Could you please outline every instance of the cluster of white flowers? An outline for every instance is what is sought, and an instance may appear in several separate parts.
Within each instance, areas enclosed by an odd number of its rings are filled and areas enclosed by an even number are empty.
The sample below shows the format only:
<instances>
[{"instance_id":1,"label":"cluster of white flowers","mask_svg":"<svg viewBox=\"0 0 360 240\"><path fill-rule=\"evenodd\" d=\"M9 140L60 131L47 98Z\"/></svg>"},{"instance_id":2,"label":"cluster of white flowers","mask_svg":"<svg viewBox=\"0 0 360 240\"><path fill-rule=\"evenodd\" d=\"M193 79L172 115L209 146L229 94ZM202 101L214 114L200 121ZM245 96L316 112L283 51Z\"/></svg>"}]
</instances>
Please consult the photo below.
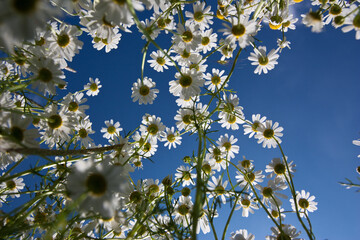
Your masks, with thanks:
<instances>
[{"instance_id":1,"label":"cluster of white flowers","mask_svg":"<svg viewBox=\"0 0 360 240\"><path fill-rule=\"evenodd\" d=\"M0 65L0 167L3 172L0 177L0 207L10 205L10 198L19 197L25 186L22 177L31 174L38 175L43 180L39 186L26 186L35 195L32 200L0 220L7 238L34 238L39 236L54 239L68 238L173 239L191 239L201 232L207 234L214 230L214 221L219 215L218 206L232 202L232 213L241 209L241 217L248 217L262 207L275 225L266 239L299 239L300 233L294 226L283 223L287 213L295 213L309 238L314 239L308 215L318 209L314 197L304 190L296 191L292 180L295 168L293 161L289 162L281 148L281 158L273 158L266 166L264 171L255 169L254 161L246 159L234 163L240 151L238 135L225 133L213 138L218 130L235 131L243 126L244 134L254 138L265 148L280 148L284 129L278 123L254 113L250 119L246 118L238 95L228 88L239 55L248 50L247 58L255 67L254 74L266 74L276 66L282 50L291 46L284 34L296 28L297 19L288 9L300 1L238 1L222 0L209 4L204 1L117 0L57 0L45 1L4 0L0 4L0 48L6 56ZM173 126L167 127L157 115L144 114L138 128L130 133L124 133L119 121L110 118L100 130L107 144L99 145L91 137L95 132L87 110L85 94L90 97L98 95L102 86L98 78L90 78L82 90L59 97L58 92L67 88L66 71L77 72L69 67L84 45L78 38L84 31L88 34L95 49L108 52L118 48L121 38L137 29L145 42L141 77L134 79L131 98L141 105L153 104L159 92L153 79L144 75L146 63L157 72L176 71L169 83L169 91L177 105ZM303 15L302 22L318 33L329 23L345 32L356 31L356 39L360 39L360 22L359 1L316 1L311 2L318 8ZM153 158L161 143L170 150L182 144L183 134L198 135L198 153L183 157L184 163L175 170L174 178L133 180L131 172L142 170L144 160ZM275 47L269 51L255 36L265 27L281 32L281 38L272 43ZM41 155L47 163L13 175L13 170L30 154ZM231 233L231 239L253 240L255 236L244 229ZM221 64L233 63L229 73L219 67L209 67L211 58ZM165 50L155 41L164 34L170 42ZM78 20L80 27L70 24L60 13L70 15ZM235 169L235 176L230 176L229 168ZM282 201L291 195L287 205ZM42 101L34 100L36 94ZM63 156L51 159L52 155Z\"/></svg>"}]
</instances>

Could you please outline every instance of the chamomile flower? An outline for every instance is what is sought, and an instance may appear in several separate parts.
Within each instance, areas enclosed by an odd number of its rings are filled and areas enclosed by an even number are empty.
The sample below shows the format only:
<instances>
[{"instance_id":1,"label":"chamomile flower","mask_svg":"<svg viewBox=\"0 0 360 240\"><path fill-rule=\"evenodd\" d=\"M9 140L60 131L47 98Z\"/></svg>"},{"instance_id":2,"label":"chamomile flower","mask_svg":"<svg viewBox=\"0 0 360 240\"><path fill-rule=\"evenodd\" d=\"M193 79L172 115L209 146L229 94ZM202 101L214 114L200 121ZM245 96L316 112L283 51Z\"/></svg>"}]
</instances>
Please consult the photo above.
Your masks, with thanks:
<instances>
[{"instance_id":1,"label":"chamomile flower","mask_svg":"<svg viewBox=\"0 0 360 240\"><path fill-rule=\"evenodd\" d=\"M247 171L247 172L252 169L253 169L254 165L253 164L253 160L251 160L247 159L244 155L243 157L243 160L239 160L238 163L237 167L242 171Z\"/></svg>"},{"instance_id":2,"label":"chamomile flower","mask_svg":"<svg viewBox=\"0 0 360 240\"><path fill-rule=\"evenodd\" d=\"M227 35L226 39L233 43L237 43L238 44L240 48L244 48L250 44L253 40L253 36L256 35L257 31L257 23L253 20L249 20L250 15L244 16L246 15L240 15L240 17L232 17L230 18L231 26L230 26L226 24L222 24L227 28L219 30L223 32L226 37Z\"/></svg>"},{"instance_id":3,"label":"chamomile flower","mask_svg":"<svg viewBox=\"0 0 360 240\"><path fill-rule=\"evenodd\" d=\"M282 201L277 197L280 197L286 199L287 195L280 193L279 191L285 190L287 187L286 183L282 180L277 178L278 179L273 179L268 181L267 186L264 187L260 185L256 186L260 191L263 197L262 202L267 205L272 204L270 205L278 206L282 205Z\"/></svg>"},{"instance_id":4,"label":"chamomile flower","mask_svg":"<svg viewBox=\"0 0 360 240\"><path fill-rule=\"evenodd\" d=\"M189 126L192 126L192 122L193 122L194 115L193 111L189 109L184 109L182 108L178 110L177 113L174 118L176 122L176 125L179 131L181 131L184 129L186 129L187 130Z\"/></svg>"},{"instance_id":5,"label":"chamomile flower","mask_svg":"<svg viewBox=\"0 0 360 240\"><path fill-rule=\"evenodd\" d=\"M19 192L24 189L25 185L24 181L23 183L23 178L15 178L8 180L0 184L0 188L1 194L7 195L11 197L11 198L20 197L20 196ZM1 203L1 199L0 201Z\"/></svg>"},{"instance_id":6,"label":"chamomile flower","mask_svg":"<svg viewBox=\"0 0 360 240\"><path fill-rule=\"evenodd\" d=\"M175 202L174 207L175 211L173 213L175 222L179 224L181 224L185 227L189 226L191 215L193 204L191 200L191 196L186 196L188 197L182 196L180 196L178 201Z\"/></svg>"},{"instance_id":7,"label":"chamomile flower","mask_svg":"<svg viewBox=\"0 0 360 240\"><path fill-rule=\"evenodd\" d=\"M233 240L254 240L255 238L255 236L253 234L249 233L248 232L246 229L239 229L241 230L236 230L236 231L231 233L231 235L230 239Z\"/></svg>"},{"instance_id":8,"label":"chamomile flower","mask_svg":"<svg viewBox=\"0 0 360 240\"><path fill-rule=\"evenodd\" d=\"M285 211L284 208L278 207L280 208L276 207L278 206L270 205L270 208L267 209L268 211L271 215L271 217L270 216L266 216L270 219L273 218L276 220L280 219L278 218L284 219L286 216L284 212Z\"/></svg>"},{"instance_id":9,"label":"chamomile flower","mask_svg":"<svg viewBox=\"0 0 360 240\"><path fill-rule=\"evenodd\" d=\"M197 47L201 42L201 37L198 30L198 25L191 24L190 22L186 22L185 25L179 23L177 27L177 31L176 35L173 36L173 43L182 47L190 47L190 49L196 51Z\"/></svg>"},{"instance_id":10,"label":"chamomile flower","mask_svg":"<svg viewBox=\"0 0 360 240\"><path fill-rule=\"evenodd\" d=\"M278 143L279 144L283 141L279 138L283 136L283 128L278 126L280 125L276 121L273 125L271 120L266 120L266 121L261 129L256 133L255 138L258 139L258 144L262 143L263 148L264 147L271 148L271 147L276 148Z\"/></svg>"},{"instance_id":11,"label":"chamomile flower","mask_svg":"<svg viewBox=\"0 0 360 240\"><path fill-rule=\"evenodd\" d=\"M29 40L35 37L36 29L45 29L48 21L55 16L58 15L58 9L53 8L49 2L44 0L32 1L26 2L10 0L5 0L1 2L0 16L1 22L0 30L4 33L6 32L8 34L1 34L0 40L6 47L10 52L13 52L13 46L20 42L22 42L25 40Z\"/></svg>"},{"instance_id":12,"label":"chamomile flower","mask_svg":"<svg viewBox=\"0 0 360 240\"><path fill-rule=\"evenodd\" d=\"M285 32L286 32L290 29L293 30L297 29L296 28L295 22L296 23L298 22L298 18L294 18L293 14L288 15L283 21L282 23L282 27L283 28L279 29Z\"/></svg>"},{"instance_id":13,"label":"chamomile flower","mask_svg":"<svg viewBox=\"0 0 360 240\"><path fill-rule=\"evenodd\" d=\"M194 179L196 178L196 174L195 173L191 173L192 169L191 170L189 166L181 166L176 169L177 173L175 173L175 179L180 181L181 183L182 181L182 186L185 187L191 185L195 185L195 183Z\"/></svg>"},{"instance_id":14,"label":"chamomile flower","mask_svg":"<svg viewBox=\"0 0 360 240\"><path fill-rule=\"evenodd\" d=\"M252 122L248 121L246 122L248 123L243 125L244 129L244 135L245 135L249 134L249 138L253 137L259 130L263 128L266 118L264 115L262 118L260 114L253 114L252 117Z\"/></svg>"},{"instance_id":15,"label":"chamomile flower","mask_svg":"<svg viewBox=\"0 0 360 240\"><path fill-rule=\"evenodd\" d=\"M112 218L118 205L118 200L119 194L125 193L129 187L128 174L124 169L124 168L118 165L111 165L108 163L110 159L106 159L98 164L94 163L94 158L91 159L78 161L74 166L67 180L66 188L69 194L69 197L74 200L84 197L84 200L79 205L80 211L85 212L92 211L100 214L103 218L108 219Z\"/></svg>"},{"instance_id":16,"label":"chamomile flower","mask_svg":"<svg viewBox=\"0 0 360 240\"><path fill-rule=\"evenodd\" d=\"M70 139L70 134L74 126L74 118L68 114L62 111L58 111L58 107L54 104L47 106L44 112L43 116L43 120L41 120L39 125L40 129L40 134L42 135L41 139L44 140L47 145L51 148L58 144L62 145L61 144Z\"/></svg>"},{"instance_id":17,"label":"chamomile flower","mask_svg":"<svg viewBox=\"0 0 360 240\"><path fill-rule=\"evenodd\" d=\"M234 144L239 140L232 135L229 138L228 134L224 134L226 135L221 135L217 142L216 142L219 147L225 148L226 156L230 157L228 158L230 159L235 158L235 154L239 153L239 146L235 145Z\"/></svg>"},{"instance_id":18,"label":"chamomile flower","mask_svg":"<svg viewBox=\"0 0 360 240\"><path fill-rule=\"evenodd\" d=\"M302 23L304 24L308 27L312 27L311 30L313 32L321 32L324 25L323 19L322 15L320 11L313 12L311 9L310 12L306 14L301 14L301 17L303 17Z\"/></svg>"},{"instance_id":19,"label":"chamomile flower","mask_svg":"<svg viewBox=\"0 0 360 240\"><path fill-rule=\"evenodd\" d=\"M80 141L81 146L87 148L94 145L93 140L94 139L91 139L89 135L94 133L96 132L92 130L92 124L89 119L89 116L85 116L87 117L81 119L79 123L76 125L75 129L77 132L77 141Z\"/></svg>"},{"instance_id":20,"label":"chamomile flower","mask_svg":"<svg viewBox=\"0 0 360 240\"><path fill-rule=\"evenodd\" d=\"M212 74L208 73L203 77L207 80L204 85L208 85L208 90L212 91L210 92L215 92L221 88L222 86L224 87L225 89L228 85L227 82L224 86L223 85L224 83L228 76L227 75L223 75L225 71L223 70L221 71L218 69L213 68L211 73Z\"/></svg>"},{"instance_id":21,"label":"chamomile flower","mask_svg":"<svg viewBox=\"0 0 360 240\"><path fill-rule=\"evenodd\" d=\"M348 17L345 20L344 25L347 25L342 28L342 31L345 33L350 31L353 30L355 31L355 38L356 40L360 40L360 13L356 13L358 14L352 14Z\"/></svg>"},{"instance_id":22,"label":"chamomile flower","mask_svg":"<svg viewBox=\"0 0 360 240\"><path fill-rule=\"evenodd\" d=\"M266 177L262 174L262 170L253 171L247 170L243 173L238 171L236 171L236 175L235 178L236 178L240 188L243 189L247 190L251 188L250 185L250 184L255 187L259 187L259 183L263 182L263 178ZM248 166L247 163L243 163L247 166Z\"/></svg>"},{"instance_id":23,"label":"chamomile flower","mask_svg":"<svg viewBox=\"0 0 360 240\"><path fill-rule=\"evenodd\" d=\"M254 73L259 75L263 72L267 75L268 71L274 69L275 65L278 63L277 60L279 57L278 53L277 55L277 50L273 49L267 54L266 53L266 46L261 46L257 48L254 48L254 52L250 53L250 55L248 59L253 62L250 64L254 65L258 65L257 66L254 72Z\"/></svg>"},{"instance_id":24,"label":"chamomile flower","mask_svg":"<svg viewBox=\"0 0 360 240\"><path fill-rule=\"evenodd\" d=\"M30 69L33 74L34 81L32 85L34 88L38 88L42 92L48 94L52 94L52 95L56 94L56 86L62 85L66 85L66 82L63 80L65 77L64 73L60 70L60 65L56 64L51 58L47 59L48 58L40 58L35 60L34 58L33 63L29 69Z\"/></svg>"},{"instance_id":25,"label":"chamomile flower","mask_svg":"<svg viewBox=\"0 0 360 240\"><path fill-rule=\"evenodd\" d=\"M74 117L78 118L82 117L83 119L86 115L84 111L90 107L87 105L81 105L87 101L86 97L85 99L84 97L83 99L84 93L79 92L73 93L75 94L70 93L65 96L62 102L62 106L61 110L65 112L69 112L70 115L71 113Z\"/></svg>"},{"instance_id":26,"label":"chamomile flower","mask_svg":"<svg viewBox=\"0 0 360 240\"><path fill-rule=\"evenodd\" d=\"M28 128L32 121L32 117L23 117L17 114L12 114L8 119L4 119L5 122L2 124L0 123L1 132L2 132L0 139L1 145L1 149L6 149L24 147L37 147L40 145L36 139L40 136L37 129L28 129Z\"/></svg>"},{"instance_id":27,"label":"chamomile flower","mask_svg":"<svg viewBox=\"0 0 360 240\"><path fill-rule=\"evenodd\" d=\"M200 30L204 30L210 27L209 24L211 25L213 22L212 20L213 16L213 12L209 11L211 10L211 6L207 6L205 9L206 3L204 2L198 2L195 4L193 4L193 13L188 11L185 12L185 16L189 18L190 19L186 20L195 25L196 24L198 25Z\"/></svg>"},{"instance_id":28,"label":"chamomile flower","mask_svg":"<svg viewBox=\"0 0 360 240\"><path fill-rule=\"evenodd\" d=\"M287 41L286 38L285 36L283 39L277 39L277 43L280 54L282 50L287 47L288 49L292 49L290 47L290 41Z\"/></svg>"},{"instance_id":29,"label":"chamomile flower","mask_svg":"<svg viewBox=\"0 0 360 240\"><path fill-rule=\"evenodd\" d=\"M249 213L254 214L254 209L258 211L259 207L255 201L254 203L254 199L252 191L250 194L242 194L240 198L237 202L238 206L234 209L237 210L242 209L242 217L248 217L249 215Z\"/></svg>"},{"instance_id":30,"label":"chamomile flower","mask_svg":"<svg viewBox=\"0 0 360 240\"><path fill-rule=\"evenodd\" d=\"M143 80L139 79L134 83L132 89L131 87L132 92L131 96L133 100L133 102L139 101L140 106L142 104L148 105L146 104L152 104L154 100L157 96L157 93L159 93L159 90L154 87L156 87L156 83L151 80L153 79L146 77L145 76Z\"/></svg>"},{"instance_id":31,"label":"chamomile flower","mask_svg":"<svg viewBox=\"0 0 360 240\"><path fill-rule=\"evenodd\" d=\"M101 13L106 13L107 19L110 23L114 24L119 26L125 24L133 24L133 18L129 9L128 4L124 1L103 0L98 3L95 7L95 11L97 11ZM132 3L132 7L137 11L143 11L144 7L141 2L137 0L133 0Z\"/></svg>"},{"instance_id":32,"label":"chamomile flower","mask_svg":"<svg viewBox=\"0 0 360 240\"><path fill-rule=\"evenodd\" d=\"M162 133L160 141L165 142L164 146L169 148L170 149L172 148L170 147L176 148L176 145L180 145L182 137L180 136L179 132L175 131L175 128L173 127L170 128L166 127L165 132Z\"/></svg>"},{"instance_id":33,"label":"chamomile flower","mask_svg":"<svg viewBox=\"0 0 360 240\"><path fill-rule=\"evenodd\" d=\"M103 136L104 138L109 139L114 139L115 136L119 136L120 132L121 131L124 129L120 128L120 123L118 122L117 121L114 125L114 122L112 118L109 122L109 120L105 121L105 123L106 127L103 127L100 132L104 133Z\"/></svg>"},{"instance_id":34,"label":"chamomile flower","mask_svg":"<svg viewBox=\"0 0 360 240\"><path fill-rule=\"evenodd\" d=\"M198 51L202 51L205 54L210 51L212 49L217 47L217 34L215 33L213 33L213 29L209 29L200 33L201 37L201 44L198 45Z\"/></svg>"},{"instance_id":35,"label":"chamomile flower","mask_svg":"<svg viewBox=\"0 0 360 240\"><path fill-rule=\"evenodd\" d=\"M154 140L155 141L160 140L164 130L165 130L165 127L161 121L161 118L154 115L150 116L149 114L148 116L144 117L142 123L141 127L140 125L140 130L142 133L143 134L148 134L150 138Z\"/></svg>"},{"instance_id":36,"label":"chamomile flower","mask_svg":"<svg viewBox=\"0 0 360 240\"><path fill-rule=\"evenodd\" d=\"M199 94L200 94L201 90L200 88L202 87L204 83L204 79L202 78L202 74L201 72L197 72L196 69L191 69L183 67L181 69L181 73L177 72L175 75L176 80L173 80L169 82L170 87L169 91L175 96L182 96L186 99L193 97Z\"/></svg>"},{"instance_id":37,"label":"chamomile flower","mask_svg":"<svg viewBox=\"0 0 360 240\"><path fill-rule=\"evenodd\" d=\"M95 78L95 81L94 79L90 77L89 79L89 83L86 85L84 85L84 90L87 90L86 94L89 96L96 96L99 92L100 91L99 89L103 86L99 84L101 83L100 82L98 78Z\"/></svg>"},{"instance_id":38,"label":"chamomile flower","mask_svg":"<svg viewBox=\"0 0 360 240\"><path fill-rule=\"evenodd\" d=\"M303 190L300 191L302 192L297 191L296 194L296 200L297 208L300 214L300 217L304 217L310 212L314 212L316 209L317 211L317 205L318 203L313 200L315 200L315 196L310 196L310 193ZM296 210L295 204L293 199L290 199L290 201L293 211L297 211Z\"/></svg>"},{"instance_id":39,"label":"chamomile flower","mask_svg":"<svg viewBox=\"0 0 360 240\"><path fill-rule=\"evenodd\" d=\"M281 226L281 230L280 230L276 227L271 227L272 235L268 236L266 236L266 240L274 240L283 239L298 240L302 240L302 238L298 238L299 235L300 237L301 231L297 232L297 230L294 226L286 224L284 224Z\"/></svg>"},{"instance_id":40,"label":"chamomile flower","mask_svg":"<svg viewBox=\"0 0 360 240\"><path fill-rule=\"evenodd\" d=\"M266 165L265 173L271 173L266 177L271 178L275 176L275 178L279 178L284 181L287 179L285 178L289 178L289 173L286 166L284 161L282 159L278 158L273 158L270 164ZM288 163L288 167L290 172L290 174L294 172L295 172L295 163L294 165L292 160L291 162Z\"/></svg>"},{"instance_id":41,"label":"chamomile flower","mask_svg":"<svg viewBox=\"0 0 360 240\"><path fill-rule=\"evenodd\" d=\"M49 44L49 49L50 49L54 52L59 55L66 60L71 62L75 54L79 53L79 50L82 49L83 43L82 41L78 40L78 36L80 36L82 32L75 26L62 23L59 28L60 29L54 29L54 34L50 37L48 38ZM67 65L64 60L60 65L66 67Z\"/></svg>"},{"instance_id":42,"label":"chamomile flower","mask_svg":"<svg viewBox=\"0 0 360 240\"><path fill-rule=\"evenodd\" d=\"M111 51L113 49L117 49L118 47L119 42L121 39L122 34L120 33L118 28L110 28L106 37L100 37L102 36L96 37L94 37L92 43L94 44L93 47L98 50L100 50L104 48L105 46L105 52L107 53Z\"/></svg>"},{"instance_id":43,"label":"chamomile flower","mask_svg":"<svg viewBox=\"0 0 360 240\"><path fill-rule=\"evenodd\" d=\"M158 72L163 72L164 69L168 69L168 66L173 66L173 64L171 61L162 51L158 50L157 51L153 51L150 55L151 59L147 61L150 65L155 70ZM165 49L164 51L166 52Z\"/></svg>"},{"instance_id":44,"label":"chamomile flower","mask_svg":"<svg viewBox=\"0 0 360 240\"><path fill-rule=\"evenodd\" d=\"M231 195L225 190L228 183L228 181L227 180L223 182L222 181L222 176L219 176L219 178L217 178L214 176L211 177L212 181L209 181L208 183L209 197L209 198L213 198L220 197L222 203L225 204L226 204L226 197L228 197Z\"/></svg>"}]
</instances>

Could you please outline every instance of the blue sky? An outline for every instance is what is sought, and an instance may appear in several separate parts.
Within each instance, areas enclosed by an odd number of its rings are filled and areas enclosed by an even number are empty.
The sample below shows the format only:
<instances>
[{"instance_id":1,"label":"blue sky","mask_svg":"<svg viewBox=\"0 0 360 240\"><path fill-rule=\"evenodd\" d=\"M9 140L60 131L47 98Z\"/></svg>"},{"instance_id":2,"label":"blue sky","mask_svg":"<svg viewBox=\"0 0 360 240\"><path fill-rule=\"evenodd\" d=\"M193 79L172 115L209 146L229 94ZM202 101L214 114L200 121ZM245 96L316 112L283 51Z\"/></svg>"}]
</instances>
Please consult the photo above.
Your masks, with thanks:
<instances>
[{"instance_id":1,"label":"blue sky","mask_svg":"<svg viewBox=\"0 0 360 240\"><path fill-rule=\"evenodd\" d=\"M355 40L355 32L345 33L327 26L321 34L311 33L309 28L298 25L296 31L288 32L286 36L291 43L291 50L285 48L280 56L278 65L268 74L258 76L253 74L254 68L247 59L250 53L250 48L242 53L228 87L237 92L246 117L259 113L277 122L284 128L283 147L290 160L295 162L297 171L294 178L295 185L297 190L305 189L315 196L318 203L318 210L310 215L316 239L358 239L358 233L360 206L358 202L359 194L352 189L348 190L337 183L346 177L355 180L358 175L355 170L359 163L358 155L360 148L352 144L352 140L360 137L360 119L359 104L360 100L359 65L360 42ZM175 126L174 117L178 108L173 97L169 92L169 81L174 79L175 69L159 74L146 65L144 74L155 81L160 92L153 105L139 105L131 101L131 86L140 77L141 49L145 43L136 32L134 35L124 33L118 49L106 54L93 48L88 37L83 33L84 48L69 66L77 71L77 74L67 73L68 89L73 92L82 89L90 77L98 77L103 85L98 96L88 98L88 103L91 107L87 112L92 120L96 142L102 142L100 130L106 120L113 119L120 122L125 131L133 131L141 122L141 118L145 113L154 114L162 118L163 123L168 127ZM144 161L144 170L137 171L133 174L134 178L156 178L161 179L169 174L174 174L176 168L182 164L181 157L187 154L191 156L196 137L184 137L181 146L171 151L159 144L158 153L151 159L155 162ZM263 170L273 157L281 157L279 149L263 149L255 140L243 135L243 129L236 131L223 131L213 135L216 140L222 133L234 134L239 140L240 152L234 162L241 160L243 155L253 160L257 168ZM259 210L248 218L242 218L240 210L236 212L228 232L244 228L255 235L256 239L261 239L270 234L271 221L265 217L263 210ZM280 37L280 32L268 31L265 26L258 36L269 49L275 48L276 37ZM285 223L293 224L304 233L294 217L287 214ZM221 68L214 57L207 62L209 72L213 67ZM219 218L215 223L220 230L223 225L224 218ZM290 209L290 204L284 200L286 209ZM212 239L210 234L203 239ZM228 206L222 208L226 214ZM156 48L151 47L149 53ZM230 70L230 64L225 69Z\"/></svg>"}]
</instances>

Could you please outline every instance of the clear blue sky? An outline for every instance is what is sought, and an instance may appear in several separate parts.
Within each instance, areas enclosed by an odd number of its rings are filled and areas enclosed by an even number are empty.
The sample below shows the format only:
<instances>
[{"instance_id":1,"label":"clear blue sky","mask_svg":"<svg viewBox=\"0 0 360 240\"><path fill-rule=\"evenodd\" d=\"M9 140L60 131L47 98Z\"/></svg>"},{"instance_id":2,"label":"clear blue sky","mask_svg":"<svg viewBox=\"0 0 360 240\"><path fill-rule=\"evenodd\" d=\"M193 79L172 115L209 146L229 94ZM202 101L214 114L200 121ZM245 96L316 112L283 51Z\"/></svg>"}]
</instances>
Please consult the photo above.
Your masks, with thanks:
<instances>
[{"instance_id":1,"label":"clear blue sky","mask_svg":"<svg viewBox=\"0 0 360 240\"><path fill-rule=\"evenodd\" d=\"M260 76L253 74L254 68L247 59L250 49L242 53L230 83L229 87L237 92L245 114L249 118L254 114L259 113L279 123L284 128L283 147L287 156L298 165L294 179L297 190L305 189L315 196L318 203L318 210L310 215L316 239L340 239L357 240L359 235L360 216L359 194L352 189L347 190L337 183L347 177L355 181L358 174L354 171L360 162L357 158L360 148L351 144L352 140L360 137L360 113L359 109L360 95L360 41L355 40L355 32L345 33L327 26L321 34L311 33L309 28L297 24L297 30L288 33L287 37L291 44L291 50L285 48L280 56L278 65L268 74ZM153 105L139 105L131 101L131 86L140 77L141 49L145 42L136 34L132 35L124 33L118 49L107 53L93 49L89 37L83 34L84 48L69 66L77 70L78 74L68 73L69 90L73 92L82 89L90 77L98 77L103 86L98 97L88 97L88 104L92 107L87 111L93 123L93 129L97 132L94 139L101 140L100 130L106 120L113 119L120 122L125 131L133 131L141 122L141 118L145 113L154 114L162 118L164 124L169 127L176 126L173 118L178 108L173 97L169 92L169 81L174 79L175 69L159 74L146 65L144 74L155 81L160 92ZM169 174L174 174L176 168L182 164L181 157L192 153L196 137L185 137L182 145L175 150L170 151L159 143L158 153L152 158L155 163L145 161L144 170L136 171L134 177L161 179ZM248 139L241 128L238 132L222 131L237 136L240 150L235 162L244 156L254 160L257 168L263 170L272 158L281 156L278 148L271 150L264 149L253 139ZM247 218L242 218L240 211L236 212L228 233L245 227L251 233L255 234L256 239L264 239L265 235L270 235L272 223L265 216L262 209ZM280 37L280 32L274 32L264 29L257 36L263 40L268 49L275 48L275 36ZM221 66L216 63L217 59L213 58L208 61L208 69ZM292 224L297 223L296 219L288 214L284 223ZM223 217L215 221L220 230L224 223ZM290 210L290 205L287 201L285 208ZM208 235L203 239L212 239L212 235ZM231 66L225 66L228 72ZM213 137L218 139L219 133ZM294 224L300 230L299 224Z\"/></svg>"}]
</instances>

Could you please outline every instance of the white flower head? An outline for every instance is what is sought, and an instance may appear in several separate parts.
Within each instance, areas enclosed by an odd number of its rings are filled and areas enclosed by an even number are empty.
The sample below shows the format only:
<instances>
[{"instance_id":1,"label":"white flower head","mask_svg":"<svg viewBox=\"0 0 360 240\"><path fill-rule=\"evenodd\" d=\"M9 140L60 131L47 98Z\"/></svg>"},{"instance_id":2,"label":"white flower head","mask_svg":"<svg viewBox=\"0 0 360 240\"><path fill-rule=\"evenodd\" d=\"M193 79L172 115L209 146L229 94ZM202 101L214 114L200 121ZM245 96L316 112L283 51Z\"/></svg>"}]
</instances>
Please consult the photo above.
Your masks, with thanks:
<instances>
[{"instance_id":1,"label":"white flower head","mask_svg":"<svg viewBox=\"0 0 360 240\"><path fill-rule=\"evenodd\" d=\"M275 65L278 64L277 60L279 57L278 53L277 55L277 50L273 49L267 54L266 53L266 48L265 46L261 46L257 48L254 48L254 53L250 53L250 55L248 59L253 62L251 64L257 66L254 72L255 74L259 74L260 75L263 71L266 75L268 72L268 70L270 70L274 69Z\"/></svg>"},{"instance_id":2,"label":"white flower head","mask_svg":"<svg viewBox=\"0 0 360 240\"><path fill-rule=\"evenodd\" d=\"M157 93L159 93L159 90L154 87L156 87L156 83L151 80L153 79L146 77L145 76L143 80L139 79L134 83L132 89L131 87L132 92L131 96L133 100L133 102L139 101L140 106L142 104L148 105L146 104L152 104L154 100L157 96Z\"/></svg>"}]
</instances>

